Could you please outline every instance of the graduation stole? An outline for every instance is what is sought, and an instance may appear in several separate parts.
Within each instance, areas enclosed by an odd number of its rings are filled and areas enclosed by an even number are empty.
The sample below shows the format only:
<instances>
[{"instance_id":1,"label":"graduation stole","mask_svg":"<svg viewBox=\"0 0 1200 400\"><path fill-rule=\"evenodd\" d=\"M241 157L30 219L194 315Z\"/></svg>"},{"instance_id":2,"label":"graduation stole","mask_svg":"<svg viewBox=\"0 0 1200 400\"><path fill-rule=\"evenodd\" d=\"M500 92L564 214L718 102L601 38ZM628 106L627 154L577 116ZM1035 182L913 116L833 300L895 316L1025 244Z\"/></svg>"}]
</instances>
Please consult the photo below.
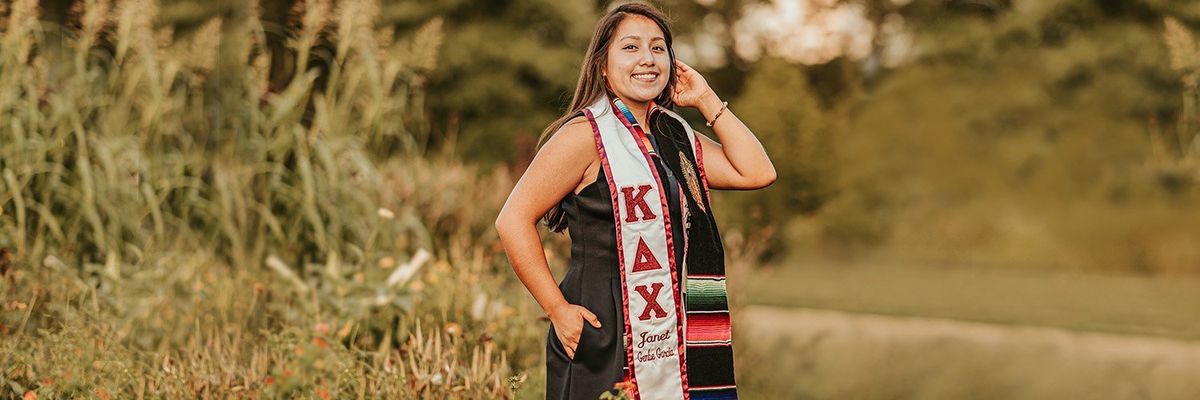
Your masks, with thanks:
<instances>
[{"instance_id":1,"label":"graduation stole","mask_svg":"<svg viewBox=\"0 0 1200 400\"><path fill-rule=\"evenodd\" d=\"M733 375L732 341L723 262L707 265L698 271L689 271L686 260L674 260L674 240L665 188L643 139L646 135L621 100L602 97L583 111L591 124L610 191L616 225L618 260L621 271L627 381L633 382L635 399L666 399L721 400L737 398ZM709 193L703 166L701 144L684 118L667 109L659 109L684 127L695 158L695 167L681 151L679 157L684 176L696 205L704 212ZM685 301L680 302L677 268L682 268L685 275L684 289ZM689 212L682 187L680 190L681 210L686 223ZM688 365L698 368L689 385ZM683 238L685 254L688 246L686 233Z\"/></svg>"},{"instance_id":2,"label":"graduation stole","mask_svg":"<svg viewBox=\"0 0 1200 400\"><path fill-rule=\"evenodd\" d=\"M628 378L636 386L635 397L649 399L685 399L687 391L684 330L684 311L680 297L674 249L670 216L664 184L643 141L646 135L620 100L603 97L583 111L593 128L597 147L609 185L615 220L624 312L624 338Z\"/></svg>"}]
</instances>

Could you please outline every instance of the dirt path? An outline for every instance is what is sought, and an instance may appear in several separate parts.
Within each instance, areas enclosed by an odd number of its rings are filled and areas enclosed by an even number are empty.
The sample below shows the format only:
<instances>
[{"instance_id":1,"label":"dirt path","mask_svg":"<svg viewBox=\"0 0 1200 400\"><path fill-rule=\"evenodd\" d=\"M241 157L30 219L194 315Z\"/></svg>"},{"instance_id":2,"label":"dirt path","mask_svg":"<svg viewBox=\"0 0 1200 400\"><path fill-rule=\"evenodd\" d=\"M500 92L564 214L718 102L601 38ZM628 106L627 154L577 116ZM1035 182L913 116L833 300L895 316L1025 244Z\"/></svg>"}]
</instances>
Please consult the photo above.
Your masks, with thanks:
<instances>
[{"instance_id":1,"label":"dirt path","mask_svg":"<svg viewBox=\"0 0 1200 400\"><path fill-rule=\"evenodd\" d=\"M1200 397L1200 342L1149 337L1071 331L1057 328L998 325L941 319L897 317L820 310L749 306L737 313L735 341L748 344L755 357L765 363L778 362L777 368L793 371L796 384L791 395L818 398L995 398L1196 399ZM803 357L779 357L799 353Z\"/></svg>"}]
</instances>

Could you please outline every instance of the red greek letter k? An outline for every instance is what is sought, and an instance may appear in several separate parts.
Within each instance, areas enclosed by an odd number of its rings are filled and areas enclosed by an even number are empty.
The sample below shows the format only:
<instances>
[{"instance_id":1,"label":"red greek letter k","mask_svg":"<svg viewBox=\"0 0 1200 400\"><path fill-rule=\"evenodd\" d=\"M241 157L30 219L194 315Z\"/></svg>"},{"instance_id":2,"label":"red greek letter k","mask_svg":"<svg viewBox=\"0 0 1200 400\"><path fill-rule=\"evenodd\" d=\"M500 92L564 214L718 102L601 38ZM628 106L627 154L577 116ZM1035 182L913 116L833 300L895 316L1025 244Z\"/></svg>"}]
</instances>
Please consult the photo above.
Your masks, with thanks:
<instances>
[{"instance_id":1,"label":"red greek letter k","mask_svg":"<svg viewBox=\"0 0 1200 400\"><path fill-rule=\"evenodd\" d=\"M634 187L630 186L621 188L625 205L626 214L625 223L631 223L638 222L637 211L640 210L643 215L641 220L645 221L654 220L656 216L652 211L645 198L648 192L652 189L652 185L641 185L636 188L638 191L636 195L634 193Z\"/></svg>"}]
</instances>

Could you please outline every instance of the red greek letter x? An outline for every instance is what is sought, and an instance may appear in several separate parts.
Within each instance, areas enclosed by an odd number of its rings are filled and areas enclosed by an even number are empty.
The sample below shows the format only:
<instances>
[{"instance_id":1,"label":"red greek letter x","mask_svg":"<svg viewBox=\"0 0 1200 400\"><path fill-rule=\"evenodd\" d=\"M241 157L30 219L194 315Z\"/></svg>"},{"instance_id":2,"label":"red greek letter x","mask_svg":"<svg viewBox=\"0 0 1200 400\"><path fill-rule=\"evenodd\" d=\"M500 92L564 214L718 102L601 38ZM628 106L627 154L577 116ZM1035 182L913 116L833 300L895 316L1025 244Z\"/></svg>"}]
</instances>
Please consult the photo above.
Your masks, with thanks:
<instances>
[{"instance_id":1,"label":"red greek letter x","mask_svg":"<svg viewBox=\"0 0 1200 400\"><path fill-rule=\"evenodd\" d=\"M661 282L657 282L650 285L651 289L647 289L647 285L639 285L635 287L635 291L641 295L647 302L647 306L643 312L637 319L644 321L652 318L651 313L653 312L656 319L665 317L669 314L658 304L658 295L664 286Z\"/></svg>"}]
</instances>

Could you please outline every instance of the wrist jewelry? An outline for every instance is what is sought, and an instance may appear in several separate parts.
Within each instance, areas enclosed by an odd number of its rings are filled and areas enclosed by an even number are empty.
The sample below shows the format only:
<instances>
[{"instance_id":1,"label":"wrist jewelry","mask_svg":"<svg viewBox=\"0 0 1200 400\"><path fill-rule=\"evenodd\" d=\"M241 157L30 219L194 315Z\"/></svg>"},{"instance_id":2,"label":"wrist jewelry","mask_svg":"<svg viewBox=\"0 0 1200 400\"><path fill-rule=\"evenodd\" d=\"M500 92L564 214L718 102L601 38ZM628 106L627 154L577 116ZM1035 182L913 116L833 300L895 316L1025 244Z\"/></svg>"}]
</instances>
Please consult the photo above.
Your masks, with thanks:
<instances>
[{"instance_id":1,"label":"wrist jewelry","mask_svg":"<svg viewBox=\"0 0 1200 400\"><path fill-rule=\"evenodd\" d=\"M706 127L712 127L716 121L723 113L727 109L728 101L723 101L721 107L714 117L710 121L706 122Z\"/></svg>"}]
</instances>

